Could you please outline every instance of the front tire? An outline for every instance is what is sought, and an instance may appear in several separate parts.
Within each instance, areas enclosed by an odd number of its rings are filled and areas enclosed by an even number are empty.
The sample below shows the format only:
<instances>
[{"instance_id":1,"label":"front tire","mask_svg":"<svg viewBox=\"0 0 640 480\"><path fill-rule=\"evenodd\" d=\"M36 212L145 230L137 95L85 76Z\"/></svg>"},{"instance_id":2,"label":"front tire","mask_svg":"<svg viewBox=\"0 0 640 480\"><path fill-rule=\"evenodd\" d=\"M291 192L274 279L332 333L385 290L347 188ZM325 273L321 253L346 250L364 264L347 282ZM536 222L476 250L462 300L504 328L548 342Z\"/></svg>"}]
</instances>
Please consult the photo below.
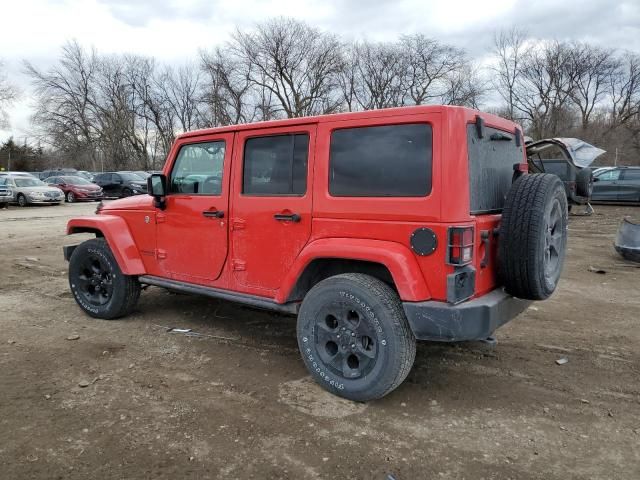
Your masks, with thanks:
<instances>
[{"instance_id":1,"label":"front tire","mask_svg":"<svg viewBox=\"0 0 640 480\"><path fill-rule=\"evenodd\" d=\"M66 195L66 199L67 203L71 203L75 202L75 196L73 192L71 191L69 191Z\"/></svg>"},{"instance_id":2,"label":"front tire","mask_svg":"<svg viewBox=\"0 0 640 480\"><path fill-rule=\"evenodd\" d=\"M95 318L108 319L115 319L126 315L132 311L136 304L140 295L140 285L136 277L123 274L105 240L101 238L96 238L82 243L74 250L69 263L69 282L71 290L78 305L89 315Z\"/></svg>"},{"instance_id":3,"label":"front tire","mask_svg":"<svg viewBox=\"0 0 640 480\"><path fill-rule=\"evenodd\" d=\"M121 196L124 197L129 197L133 195L133 194L132 190L128 188L123 188Z\"/></svg>"},{"instance_id":4,"label":"front tire","mask_svg":"<svg viewBox=\"0 0 640 480\"><path fill-rule=\"evenodd\" d=\"M17 195L17 202L18 206L22 207L26 207L28 203L25 195L21 193Z\"/></svg>"},{"instance_id":5,"label":"front tire","mask_svg":"<svg viewBox=\"0 0 640 480\"><path fill-rule=\"evenodd\" d=\"M351 273L334 276L317 283L305 296L297 321L298 344L305 364L314 380L331 393L354 401L367 401L383 397L399 386L407 376L414 362L416 345L414 336L409 326L400 300L396 292L382 281L368 275Z\"/></svg>"}]
</instances>

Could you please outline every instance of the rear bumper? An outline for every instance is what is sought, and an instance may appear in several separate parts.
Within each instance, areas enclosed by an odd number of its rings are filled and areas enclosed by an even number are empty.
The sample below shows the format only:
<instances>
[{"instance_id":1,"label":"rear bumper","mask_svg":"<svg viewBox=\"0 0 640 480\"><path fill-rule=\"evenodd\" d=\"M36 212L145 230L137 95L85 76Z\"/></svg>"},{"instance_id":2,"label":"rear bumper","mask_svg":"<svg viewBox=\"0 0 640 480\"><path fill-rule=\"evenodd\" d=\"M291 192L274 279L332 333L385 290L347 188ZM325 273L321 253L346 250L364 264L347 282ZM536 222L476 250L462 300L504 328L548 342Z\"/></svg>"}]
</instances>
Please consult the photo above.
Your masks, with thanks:
<instances>
[{"instance_id":1,"label":"rear bumper","mask_svg":"<svg viewBox=\"0 0 640 480\"><path fill-rule=\"evenodd\" d=\"M531 301L516 298L506 293L501 289L496 289L488 294L478 298L456 305L436 301L414 302L403 302L403 307L412 330L416 338L420 340L451 342L486 339L498 328L514 318L530 305Z\"/></svg>"}]
</instances>

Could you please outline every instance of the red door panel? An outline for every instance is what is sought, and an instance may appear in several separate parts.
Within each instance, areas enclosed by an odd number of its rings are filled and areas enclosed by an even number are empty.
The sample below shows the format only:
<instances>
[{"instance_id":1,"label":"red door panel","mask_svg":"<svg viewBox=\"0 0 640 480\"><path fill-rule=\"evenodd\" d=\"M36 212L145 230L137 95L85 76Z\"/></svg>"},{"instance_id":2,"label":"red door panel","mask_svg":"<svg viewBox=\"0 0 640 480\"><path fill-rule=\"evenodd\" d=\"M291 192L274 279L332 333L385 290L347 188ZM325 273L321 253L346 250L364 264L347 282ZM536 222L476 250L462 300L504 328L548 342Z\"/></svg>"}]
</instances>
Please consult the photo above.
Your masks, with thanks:
<instances>
[{"instance_id":1,"label":"red door panel","mask_svg":"<svg viewBox=\"0 0 640 480\"><path fill-rule=\"evenodd\" d=\"M163 275L179 280L196 283L210 283L219 277L225 264L228 250L229 179L233 145L233 133L227 133L180 140L170 153L173 157L171 166L166 171L170 192L166 198L166 209L156 213L157 233L157 246L156 255ZM208 159L205 154L203 161L199 156L191 165L186 159L184 167L180 158L181 149L187 152L209 148L212 158L223 153L223 161L220 172L213 174L205 169ZM171 179L174 169L178 178L176 191L171 192ZM224 153L219 151L220 142L224 142ZM182 168L185 173L176 173Z\"/></svg>"},{"instance_id":2,"label":"red door panel","mask_svg":"<svg viewBox=\"0 0 640 480\"><path fill-rule=\"evenodd\" d=\"M311 233L312 185L313 160L316 126L312 124L285 128L276 128L239 132L236 136L234 151L232 216L231 221L232 255L232 269L240 290L258 295L273 296L298 255L308 241ZM283 137L297 135L290 148L298 150L296 159L301 156L300 144L308 141L306 167L296 173L298 181L293 188L298 194L268 192L272 185L278 184L272 171L251 173L256 176L264 175L264 184L250 186L257 191L248 192L248 187L244 180L245 169L244 164L247 141L260 142L263 137L276 137L286 143ZM268 164L272 157L280 159L280 154L266 147L259 153ZM250 159L257 150L249 148ZM275 186L286 193L286 187ZM253 163L247 169L248 176L252 168ZM301 184L306 176L306 188Z\"/></svg>"}]
</instances>

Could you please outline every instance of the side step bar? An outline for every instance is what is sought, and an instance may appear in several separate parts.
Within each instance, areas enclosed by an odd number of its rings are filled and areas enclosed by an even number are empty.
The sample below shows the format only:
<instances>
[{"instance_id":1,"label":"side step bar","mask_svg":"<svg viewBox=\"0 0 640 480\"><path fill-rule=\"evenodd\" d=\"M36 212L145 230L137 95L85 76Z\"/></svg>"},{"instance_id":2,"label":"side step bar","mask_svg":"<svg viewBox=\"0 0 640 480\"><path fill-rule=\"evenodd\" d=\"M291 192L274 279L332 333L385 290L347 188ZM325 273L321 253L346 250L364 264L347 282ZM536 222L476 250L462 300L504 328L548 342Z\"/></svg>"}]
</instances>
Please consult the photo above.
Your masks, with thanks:
<instances>
[{"instance_id":1,"label":"side step bar","mask_svg":"<svg viewBox=\"0 0 640 480\"><path fill-rule=\"evenodd\" d=\"M138 277L140 283L164 288L175 291L221 299L244 304L257 308L281 312L296 315L299 309L299 303L293 303L279 304L265 298L248 294L235 293L224 290L159 277L148 275L143 275Z\"/></svg>"}]
</instances>

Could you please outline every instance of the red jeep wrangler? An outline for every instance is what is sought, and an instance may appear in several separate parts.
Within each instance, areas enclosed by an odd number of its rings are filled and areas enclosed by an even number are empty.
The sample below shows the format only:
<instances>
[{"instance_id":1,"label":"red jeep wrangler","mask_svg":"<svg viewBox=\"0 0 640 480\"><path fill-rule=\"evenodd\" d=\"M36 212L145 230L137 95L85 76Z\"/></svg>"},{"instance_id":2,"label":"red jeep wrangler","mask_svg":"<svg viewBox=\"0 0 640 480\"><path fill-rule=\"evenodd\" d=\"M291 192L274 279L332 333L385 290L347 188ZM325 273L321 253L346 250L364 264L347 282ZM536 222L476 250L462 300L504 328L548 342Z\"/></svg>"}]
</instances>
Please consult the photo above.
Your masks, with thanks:
<instances>
[{"instance_id":1,"label":"red jeep wrangler","mask_svg":"<svg viewBox=\"0 0 640 480\"><path fill-rule=\"evenodd\" d=\"M516 124L492 115L461 107L418 106L222 127L183 134L177 138L162 173L149 177L148 194L101 204L96 215L69 220L67 233L94 232L97 238L65 249L71 290L78 304L90 316L106 319L120 318L134 309L143 284L239 302L260 308L297 315L298 344L305 364L316 381L331 392L360 402L385 396L405 379L414 361L416 339L447 342L483 339L525 309L531 300L544 300L554 291L562 270L567 234L567 201L562 181L552 174L528 174L522 133Z\"/></svg>"}]
</instances>

